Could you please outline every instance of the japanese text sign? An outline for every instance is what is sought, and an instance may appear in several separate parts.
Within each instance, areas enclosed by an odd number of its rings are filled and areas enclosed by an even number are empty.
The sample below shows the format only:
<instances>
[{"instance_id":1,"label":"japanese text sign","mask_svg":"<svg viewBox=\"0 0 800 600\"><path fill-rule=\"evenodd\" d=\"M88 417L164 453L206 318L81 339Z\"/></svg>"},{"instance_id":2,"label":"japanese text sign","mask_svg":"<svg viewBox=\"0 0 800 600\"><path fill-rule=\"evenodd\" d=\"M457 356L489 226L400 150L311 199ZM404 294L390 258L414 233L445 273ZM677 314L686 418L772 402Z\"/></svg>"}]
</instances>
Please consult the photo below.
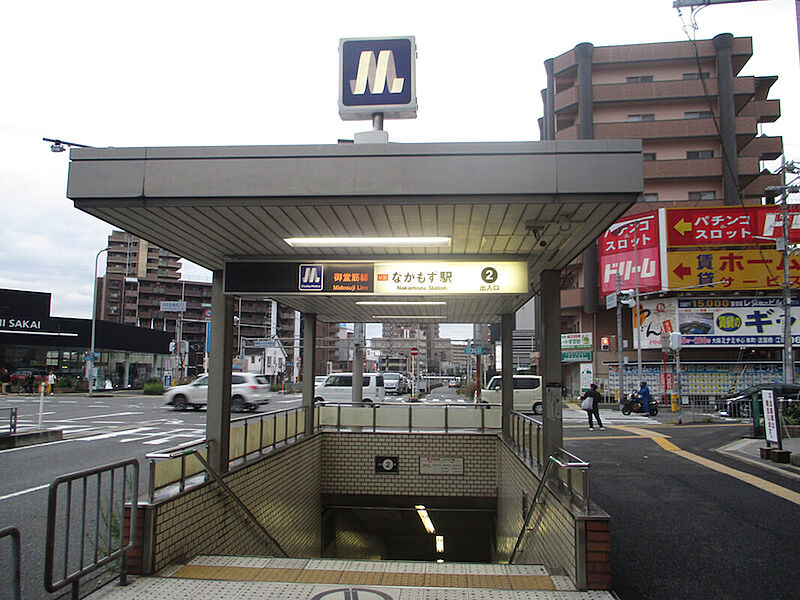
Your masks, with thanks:
<instances>
[{"instance_id":1,"label":"japanese text sign","mask_svg":"<svg viewBox=\"0 0 800 600\"><path fill-rule=\"evenodd\" d=\"M666 209L666 242L668 247L695 246L768 245L783 235L781 206L734 207L691 208L683 209ZM789 238L792 243L800 243L800 207L792 206L789 209Z\"/></svg>"}]
</instances>

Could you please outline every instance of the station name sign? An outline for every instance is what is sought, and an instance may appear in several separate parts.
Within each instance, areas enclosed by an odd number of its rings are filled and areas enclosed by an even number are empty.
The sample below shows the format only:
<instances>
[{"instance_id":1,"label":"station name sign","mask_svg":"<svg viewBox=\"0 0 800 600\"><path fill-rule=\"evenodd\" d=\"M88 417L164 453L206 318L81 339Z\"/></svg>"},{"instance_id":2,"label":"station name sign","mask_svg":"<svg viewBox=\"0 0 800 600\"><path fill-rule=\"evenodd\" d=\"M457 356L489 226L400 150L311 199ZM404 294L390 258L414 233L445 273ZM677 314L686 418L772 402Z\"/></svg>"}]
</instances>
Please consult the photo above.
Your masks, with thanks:
<instances>
[{"instance_id":1,"label":"station name sign","mask_svg":"<svg viewBox=\"0 0 800 600\"><path fill-rule=\"evenodd\" d=\"M365 262L232 262L225 265L225 292L233 294L248 293L283 294L366 294L400 296L409 295L489 294L524 294L528 292L528 274L526 261L484 261L462 262L419 261Z\"/></svg>"}]
</instances>

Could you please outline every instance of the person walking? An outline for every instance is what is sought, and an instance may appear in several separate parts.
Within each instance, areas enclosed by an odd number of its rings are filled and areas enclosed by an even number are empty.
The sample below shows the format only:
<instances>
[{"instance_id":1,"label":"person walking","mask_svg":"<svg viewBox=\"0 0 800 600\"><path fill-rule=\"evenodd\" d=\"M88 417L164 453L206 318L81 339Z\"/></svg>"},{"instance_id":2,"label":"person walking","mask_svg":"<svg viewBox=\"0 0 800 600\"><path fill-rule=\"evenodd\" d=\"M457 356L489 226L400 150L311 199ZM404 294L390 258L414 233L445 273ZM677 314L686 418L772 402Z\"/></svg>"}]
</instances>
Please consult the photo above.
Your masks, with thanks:
<instances>
[{"instance_id":1,"label":"person walking","mask_svg":"<svg viewBox=\"0 0 800 600\"><path fill-rule=\"evenodd\" d=\"M34 374L31 370L26 377L24 381L24 385L23 389L24 393L29 394L34 394L34 384L35 378Z\"/></svg>"},{"instance_id":2,"label":"person walking","mask_svg":"<svg viewBox=\"0 0 800 600\"><path fill-rule=\"evenodd\" d=\"M593 417L596 418L598 426L600 430L604 429L599 413L599 404L603 398L597 390L597 385L592 383L589 390L586 391L581 397L582 401L580 406L587 412L590 430L594 429Z\"/></svg>"},{"instance_id":3,"label":"person walking","mask_svg":"<svg viewBox=\"0 0 800 600\"><path fill-rule=\"evenodd\" d=\"M640 389L638 393L640 399L642 404L644 416L650 417L650 410L649 405L652 398L650 391L647 385L646 381L640 381Z\"/></svg>"},{"instance_id":4,"label":"person walking","mask_svg":"<svg viewBox=\"0 0 800 600\"><path fill-rule=\"evenodd\" d=\"M0 394L7 395L10 382L10 374L7 368L3 367L0 371Z\"/></svg>"},{"instance_id":5,"label":"person walking","mask_svg":"<svg viewBox=\"0 0 800 600\"><path fill-rule=\"evenodd\" d=\"M46 378L47 388L46 393L51 396L54 395L54 387L57 379L55 374L53 370L51 369Z\"/></svg>"}]
</instances>

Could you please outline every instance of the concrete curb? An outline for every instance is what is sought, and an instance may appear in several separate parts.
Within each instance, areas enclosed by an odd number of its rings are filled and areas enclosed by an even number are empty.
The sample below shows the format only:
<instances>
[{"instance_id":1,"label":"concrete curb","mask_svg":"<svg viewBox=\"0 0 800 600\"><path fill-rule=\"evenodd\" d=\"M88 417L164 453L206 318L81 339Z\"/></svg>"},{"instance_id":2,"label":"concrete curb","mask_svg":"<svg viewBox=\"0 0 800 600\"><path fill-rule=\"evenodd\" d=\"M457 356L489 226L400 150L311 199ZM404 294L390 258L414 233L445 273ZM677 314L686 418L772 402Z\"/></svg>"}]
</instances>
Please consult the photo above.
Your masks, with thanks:
<instances>
[{"instance_id":1,"label":"concrete curb","mask_svg":"<svg viewBox=\"0 0 800 600\"><path fill-rule=\"evenodd\" d=\"M0 436L0 450L15 448L46 443L55 441L59 441L63 439L63 433L61 429L53 430L33 430Z\"/></svg>"}]
</instances>

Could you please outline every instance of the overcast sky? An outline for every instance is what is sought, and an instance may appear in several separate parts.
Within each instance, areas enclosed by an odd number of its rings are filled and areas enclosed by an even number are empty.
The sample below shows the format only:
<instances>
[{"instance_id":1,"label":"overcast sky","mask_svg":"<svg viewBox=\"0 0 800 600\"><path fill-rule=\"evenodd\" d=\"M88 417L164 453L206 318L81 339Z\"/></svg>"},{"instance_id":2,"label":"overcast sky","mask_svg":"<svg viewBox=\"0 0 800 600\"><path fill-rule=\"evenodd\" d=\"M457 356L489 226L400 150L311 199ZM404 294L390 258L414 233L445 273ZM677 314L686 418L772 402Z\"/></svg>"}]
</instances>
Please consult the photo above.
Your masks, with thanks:
<instances>
[{"instance_id":1,"label":"overcast sky","mask_svg":"<svg viewBox=\"0 0 800 600\"><path fill-rule=\"evenodd\" d=\"M52 315L90 318L94 256L105 244L112 227L75 209L65 195L69 155L51 153L44 136L100 147L214 145L325 144L370 128L369 122L341 122L337 113L338 38L415 35L418 49L417 71L418 119L385 122L392 142L538 141L537 119L542 113L540 90L546 85L543 62L583 42L604 45L685 40L682 22L670 0L617 1L565 0L558 2L509 1L297 2L204 2L200 1L68 2L7 2L0 14L0 47L3 59L3 93L0 105L0 287L52 292ZM763 132L783 136L788 159L800 158L800 77L794 0L766 0L704 8L698 15L698 40L725 32L753 38L754 55L742 73L780 76L769 97L781 99L782 117ZM201 269L186 265L184 276L200 275Z\"/></svg>"}]
</instances>

